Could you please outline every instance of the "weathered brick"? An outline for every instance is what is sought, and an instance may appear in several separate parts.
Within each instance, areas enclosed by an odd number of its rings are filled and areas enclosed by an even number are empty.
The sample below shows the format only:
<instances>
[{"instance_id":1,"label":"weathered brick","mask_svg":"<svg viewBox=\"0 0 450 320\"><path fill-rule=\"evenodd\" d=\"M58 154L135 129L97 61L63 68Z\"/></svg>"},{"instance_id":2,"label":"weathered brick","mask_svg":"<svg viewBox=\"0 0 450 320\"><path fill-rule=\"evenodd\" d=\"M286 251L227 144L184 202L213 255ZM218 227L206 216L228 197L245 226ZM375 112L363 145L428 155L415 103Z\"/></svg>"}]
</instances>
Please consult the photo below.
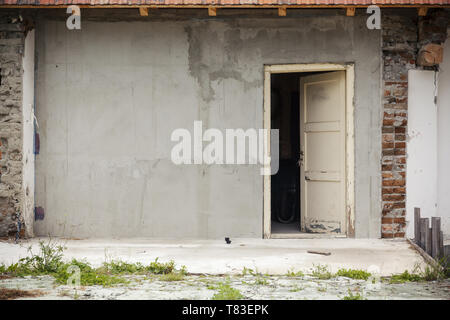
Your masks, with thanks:
<instances>
[{"instance_id":1,"label":"weathered brick","mask_svg":"<svg viewBox=\"0 0 450 320\"><path fill-rule=\"evenodd\" d=\"M382 133L394 133L395 131L395 127L391 126L383 126L382 129Z\"/></svg>"},{"instance_id":2,"label":"weathered brick","mask_svg":"<svg viewBox=\"0 0 450 320\"><path fill-rule=\"evenodd\" d=\"M414 68L416 59L415 44L417 39L414 35L417 26L413 20L398 16L385 16L383 24L383 56L385 68L383 73L384 87L383 103L384 107L382 135L382 206L383 210L382 237L396 237L402 235L405 222L403 218L396 218L402 216L405 206L406 189L405 191L406 179L405 169L406 155L407 97L407 75L408 69ZM408 32L404 33L407 28Z\"/></svg>"},{"instance_id":3,"label":"weathered brick","mask_svg":"<svg viewBox=\"0 0 450 320\"><path fill-rule=\"evenodd\" d=\"M395 142L395 145L394 143L395 148L406 148L406 142Z\"/></svg>"},{"instance_id":4,"label":"weathered brick","mask_svg":"<svg viewBox=\"0 0 450 320\"><path fill-rule=\"evenodd\" d=\"M404 195L396 194L392 194L388 195L383 195L383 198L382 196L383 201L403 201L405 200L405 196Z\"/></svg>"},{"instance_id":5,"label":"weathered brick","mask_svg":"<svg viewBox=\"0 0 450 320\"><path fill-rule=\"evenodd\" d=\"M395 135L391 134L383 134L382 137L382 141L385 142L394 142L394 139Z\"/></svg>"}]
</instances>

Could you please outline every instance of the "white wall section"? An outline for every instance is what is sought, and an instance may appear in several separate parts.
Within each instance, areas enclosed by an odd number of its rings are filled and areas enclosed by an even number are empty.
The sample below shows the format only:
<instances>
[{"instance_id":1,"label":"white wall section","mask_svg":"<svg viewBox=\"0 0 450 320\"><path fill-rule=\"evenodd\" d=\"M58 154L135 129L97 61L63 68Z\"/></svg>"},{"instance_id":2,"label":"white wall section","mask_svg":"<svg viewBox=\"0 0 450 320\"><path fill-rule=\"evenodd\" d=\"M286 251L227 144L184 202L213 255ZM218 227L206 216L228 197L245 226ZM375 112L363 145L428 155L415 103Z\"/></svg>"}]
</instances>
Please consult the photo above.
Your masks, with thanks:
<instances>
[{"instance_id":1,"label":"white wall section","mask_svg":"<svg viewBox=\"0 0 450 320\"><path fill-rule=\"evenodd\" d=\"M406 220L408 224L406 237L412 238L414 234L414 207L421 207L421 216L426 217L436 216L437 196L437 107L434 101L435 93L435 71L410 70L408 74L409 79L408 100L408 131L407 154L407 166L406 181L407 199L406 203L407 211L407 215Z\"/></svg>"},{"instance_id":2,"label":"white wall section","mask_svg":"<svg viewBox=\"0 0 450 320\"><path fill-rule=\"evenodd\" d=\"M418 70L409 71L408 116L408 143L407 148L408 152L407 179L407 220L409 224L407 228L407 236L413 238L414 207L420 207L422 217L429 217L436 216L441 217L441 227L447 239L450 235L450 42L447 38L444 50L444 59L439 72Z\"/></svg>"},{"instance_id":3,"label":"white wall section","mask_svg":"<svg viewBox=\"0 0 450 320\"><path fill-rule=\"evenodd\" d=\"M22 200L23 216L26 227L26 236L33 236L34 213L35 167L34 144L34 88L35 56L35 30L30 30L25 38L25 42L23 60L23 98L22 105L23 127L23 154L22 158L23 164L23 182L22 186L23 194Z\"/></svg>"},{"instance_id":4,"label":"white wall section","mask_svg":"<svg viewBox=\"0 0 450 320\"><path fill-rule=\"evenodd\" d=\"M438 150L437 154L438 158L438 165L437 186L438 190L437 201L437 215L441 217L441 227L445 234L450 238L450 37L448 37L445 43L443 63L440 65L440 69L438 83L438 97L437 101L438 107L437 121L438 131L437 144ZM447 34L450 35L450 28Z\"/></svg>"}]
</instances>

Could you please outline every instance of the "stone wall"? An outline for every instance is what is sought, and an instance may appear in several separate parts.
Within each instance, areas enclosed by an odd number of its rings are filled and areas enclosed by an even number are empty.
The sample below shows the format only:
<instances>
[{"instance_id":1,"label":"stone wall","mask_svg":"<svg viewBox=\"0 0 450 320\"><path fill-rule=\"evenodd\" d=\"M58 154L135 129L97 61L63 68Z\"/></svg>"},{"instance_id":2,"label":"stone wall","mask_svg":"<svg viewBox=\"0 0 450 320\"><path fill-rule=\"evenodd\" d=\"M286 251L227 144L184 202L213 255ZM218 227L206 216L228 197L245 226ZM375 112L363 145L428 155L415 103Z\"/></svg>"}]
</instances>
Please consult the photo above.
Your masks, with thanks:
<instances>
[{"instance_id":1,"label":"stone wall","mask_svg":"<svg viewBox=\"0 0 450 320\"><path fill-rule=\"evenodd\" d=\"M21 217L22 169L22 114L21 110L22 98L22 56L24 48L24 33L20 19L17 14L7 14L1 13L0 18L0 127L0 237L15 236L19 226L18 221L24 222ZM24 235L24 226L22 226L21 235Z\"/></svg>"}]
</instances>

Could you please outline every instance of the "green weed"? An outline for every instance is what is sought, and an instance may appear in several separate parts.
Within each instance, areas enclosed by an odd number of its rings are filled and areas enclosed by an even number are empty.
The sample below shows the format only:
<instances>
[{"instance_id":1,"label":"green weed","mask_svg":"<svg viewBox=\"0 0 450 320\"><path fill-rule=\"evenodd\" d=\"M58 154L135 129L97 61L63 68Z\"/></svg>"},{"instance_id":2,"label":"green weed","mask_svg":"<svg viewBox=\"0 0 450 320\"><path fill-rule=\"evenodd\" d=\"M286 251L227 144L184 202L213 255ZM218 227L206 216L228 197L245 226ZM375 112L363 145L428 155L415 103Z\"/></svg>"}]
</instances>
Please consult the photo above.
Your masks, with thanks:
<instances>
[{"instance_id":1,"label":"green weed","mask_svg":"<svg viewBox=\"0 0 450 320\"><path fill-rule=\"evenodd\" d=\"M423 279L420 274L414 273L410 273L409 271L405 270L404 272L400 274L392 275L389 282L394 284L395 283L415 282L418 282L423 280Z\"/></svg>"},{"instance_id":2,"label":"green weed","mask_svg":"<svg viewBox=\"0 0 450 320\"><path fill-rule=\"evenodd\" d=\"M31 246L28 249L29 256L21 259L16 263L7 266L3 264L0 267L0 274L18 277L22 277L30 275L40 275L54 273L63 265L62 259L63 255L64 247L54 242L53 243L51 238L46 244L41 240L38 244L39 248L37 252L34 252Z\"/></svg>"},{"instance_id":3,"label":"green weed","mask_svg":"<svg viewBox=\"0 0 450 320\"><path fill-rule=\"evenodd\" d=\"M288 270L287 274L285 275L288 277L304 277L304 273L302 271L298 271L296 272L293 270Z\"/></svg>"},{"instance_id":4,"label":"green weed","mask_svg":"<svg viewBox=\"0 0 450 320\"><path fill-rule=\"evenodd\" d=\"M215 300L239 300L244 299L244 297L239 290L236 289L231 287L229 283L219 283L217 286L217 292L213 295L212 299Z\"/></svg>"},{"instance_id":5,"label":"green weed","mask_svg":"<svg viewBox=\"0 0 450 320\"><path fill-rule=\"evenodd\" d=\"M315 265L313 268L311 275L321 280L327 280L333 277L333 275L330 271L328 267L329 266Z\"/></svg>"},{"instance_id":6,"label":"green weed","mask_svg":"<svg viewBox=\"0 0 450 320\"><path fill-rule=\"evenodd\" d=\"M10 265L0 264L0 275L4 275L14 277L22 277L31 275L35 276L40 275L49 275L54 277L57 284L66 284L71 275L68 271L70 266L77 266L80 270L80 285L85 286L96 285L111 286L130 282L119 275L132 274L147 274L168 275L161 280L166 281L174 281L181 280L187 273L186 267L182 266L180 270L175 270L175 264L173 260L166 263L159 262L157 258L147 266L140 263L129 263L119 260L106 262L99 268L93 268L88 262L74 259L68 263L64 263L62 259L65 248L50 239L47 243L40 241L38 252L33 252L32 247L28 248L29 256L21 259L16 263Z\"/></svg>"},{"instance_id":7,"label":"green weed","mask_svg":"<svg viewBox=\"0 0 450 320\"><path fill-rule=\"evenodd\" d=\"M269 283L269 281L263 276L257 276L255 280L255 284L258 285L268 285Z\"/></svg>"},{"instance_id":8,"label":"green weed","mask_svg":"<svg viewBox=\"0 0 450 320\"><path fill-rule=\"evenodd\" d=\"M371 275L372 274L368 272L363 270L353 269L339 269L336 274L336 276L340 276L349 278L353 279L362 280L368 280Z\"/></svg>"},{"instance_id":9,"label":"green weed","mask_svg":"<svg viewBox=\"0 0 450 320\"><path fill-rule=\"evenodd\" d=\"M147 272L154 274L166 274L174 272L175 268L175 264L173 260L170 261L166 263L162 263L158 262L158 258L156 258L155 261L151 262L149 266L145 267ZM182 267L184 273L186 272L185 267Z\"/></svg>"},{"instance_id":10,"label":"green weed","mask_svg":"<svg viewBox=\"0 0 450 320\"><path fill-rule=\"evenodd\" d=\"M184 279L184 274L178 272L174 272L172 273L167 273L160 276L162 277L158 278L162 281L170 281L168 282L175 281L180 281Z\"/></svg>"},{"instance_id":11,"label":"green weed","mask_svg":"<svg viewBox=\"0 0 450 320\"><path fill-rule=\"evenodd\" d=\"M288 290L291 292L296 292L300 291L304 289L303 287L300 287L296 285L294 286L290 289Z\"/></svg>"},{"instance_id":12,"label":"green weed","mask_svg":"<svg viewBox=\"0 0 450 320\"><path fill-rule=\"evenodd\" d=\"M70 263L66 263L61 266L56 273L51 274L55 279L56 283L64 285L67 284L68 280L71 275L68 271L69 266L77 266L80 270L80 285L83 286L101 285L102 286L108 287L119 284L124 284L128 283L127 279L106 273L103 268L93 269L90 264L84 261L73 259Z\"/></svg>"},{"instance_id":13,"label":"green weed","mask_svg":"<svg viewBox=\"0 0 450 320\"><path fill-rule=\"evenodd\" d=\"M105 272L112 274L132 274L145 273L145 266L140 263L129 263L122 261L118 260L114 260L112 261L103 263L103 268Z\"/></svg>"},{"instance_id":14,"label":"green weed","mask_svg":"<svg viewBox=\"0 0 450 320\"><path fill-rule=\"evenodd\" d=\"M350 289L348 289L348 295L343 297L342 300L368 300L362 296L359 292L355 294L352 293Z\"/></svg>"}]
</instances>

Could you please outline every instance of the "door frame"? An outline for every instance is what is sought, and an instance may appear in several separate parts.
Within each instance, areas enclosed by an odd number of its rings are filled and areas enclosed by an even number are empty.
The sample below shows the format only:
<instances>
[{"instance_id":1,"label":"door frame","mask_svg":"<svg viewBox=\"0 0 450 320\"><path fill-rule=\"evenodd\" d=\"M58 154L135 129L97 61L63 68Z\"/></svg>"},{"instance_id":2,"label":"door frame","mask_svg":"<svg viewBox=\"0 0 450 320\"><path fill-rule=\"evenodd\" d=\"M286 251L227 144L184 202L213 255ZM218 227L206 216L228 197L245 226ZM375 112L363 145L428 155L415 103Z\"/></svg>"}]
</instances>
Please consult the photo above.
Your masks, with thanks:
<instances>
[{"instance_id":1,"label":"door frame","mask_svg":"<svg viewBox=\"0 0 450 320\"><path fill-rule=\"evenodd\" d=\"M267 130L271 130L271 74L311 72L330 71L345 71L346 99L345 110L345 187L346 237L354 237L355 232L354 228L355 224L354 177L354 165L355 161L354 156L354 63L339 64L325 63L315 63L313 64L286 64L264 65L264 94L263 117L263 128ZM263 178L263 238L268 239L273 238L271 231L271 176L266 174ZM335 235L327 234L307 234L299 232L297 238L309 238L313 237L328 238L335 237ZM267 148L268 155L270 156L270 135L268 135ZM291 236L281 237L286 238L294 238Z\"/></svg>"}]
</instances>

